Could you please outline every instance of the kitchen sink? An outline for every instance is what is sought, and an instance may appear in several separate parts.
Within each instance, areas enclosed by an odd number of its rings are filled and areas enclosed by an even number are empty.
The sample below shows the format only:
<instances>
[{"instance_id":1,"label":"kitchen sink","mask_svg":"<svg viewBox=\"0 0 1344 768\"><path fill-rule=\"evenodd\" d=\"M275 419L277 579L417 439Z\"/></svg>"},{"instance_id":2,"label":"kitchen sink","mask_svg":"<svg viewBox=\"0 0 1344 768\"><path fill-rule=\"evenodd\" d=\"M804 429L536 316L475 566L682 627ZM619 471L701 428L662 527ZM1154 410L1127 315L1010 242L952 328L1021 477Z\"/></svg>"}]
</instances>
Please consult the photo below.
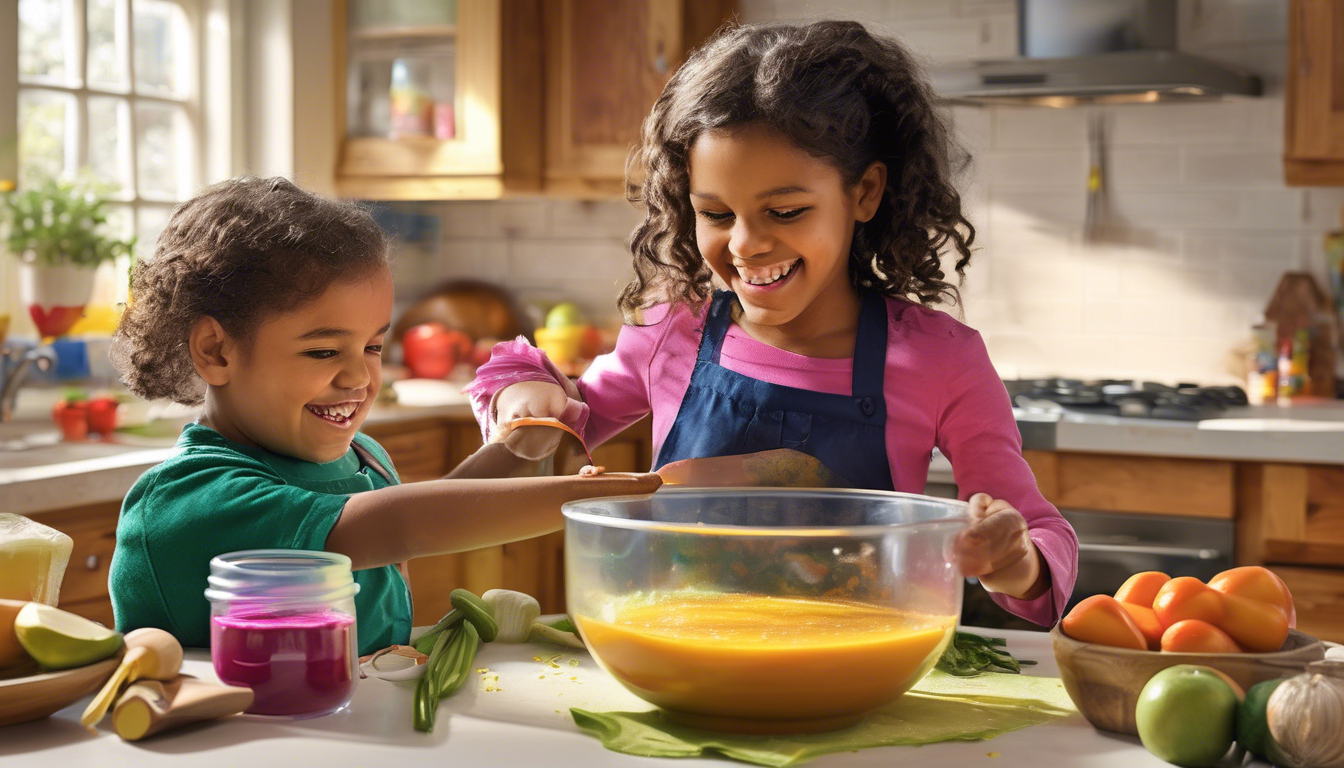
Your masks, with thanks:
<instances>
[{"instance_id":1,"label":"kitchen sink","mask_svg":"<svg viewBox=\"0 0 1344 768\"><path fill-rule=\"evenodd\" d=\"M22 420L0 423L0 450L9 451L26 451L31 449L55 446L61 442L60 432L51 421L33 420Z\"/></svg>"},{"instance_id":2,"label":"kitchen sink","mask_svg":"<svg viewBox=\"0 0 1344 768\"><path fill-rule=\"evenodd\" d=\"M48 420L35 419L0 423L0 470L28 468L108 457L141 450L172 446L174 439L154 440L137 439L133 445L124 442L82 441L62 441L60 431Z\"/></svg>"}]
</instances>

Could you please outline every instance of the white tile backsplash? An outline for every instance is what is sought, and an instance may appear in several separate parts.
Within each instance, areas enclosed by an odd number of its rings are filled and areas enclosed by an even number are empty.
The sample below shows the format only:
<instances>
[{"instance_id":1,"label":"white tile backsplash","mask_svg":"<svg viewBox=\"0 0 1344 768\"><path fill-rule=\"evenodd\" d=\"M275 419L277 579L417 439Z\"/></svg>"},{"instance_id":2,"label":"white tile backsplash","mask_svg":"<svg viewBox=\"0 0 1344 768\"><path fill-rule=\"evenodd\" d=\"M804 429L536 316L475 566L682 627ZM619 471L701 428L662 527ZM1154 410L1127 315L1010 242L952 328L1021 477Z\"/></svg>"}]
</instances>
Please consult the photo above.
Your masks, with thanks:
<instances>
[{"instance_id":1,"label":"white tile backsplash","mask_svg":"<svg viewBox=\"0 0 1344 768\"><path fill-rule=\"evenodd\" d=\"M1281 165L1284 112L1281 84L1286 67L1287 14L1283 0L1180 0L1180 47L1188 52L1248 68L1265 79L1268 97L1217 102L1064 109L956 107L949 112L957 138L974 156L961 182L968 216L977 228L976 250L963 293L965 320L980 330L1002 375L1134 376L1166 380L1229 381L1227 352L1247 336L1283 270L1321 270L1320 235L1339 226L1344 189L1287 189ZM623 201L589 202L528 200L434 205L443 218L444 241L435 258L404 261L414 279L398 279L398 286L430 285L448 276L469 275L505 282L531 301L575 300L596 317L616 317L615 298L631 272L625 242L640 215ZM740 0L741 22L851 17L904 40L924 62L1017 54L1014 0ZM1106 129L1106 229L1098 240L1084 240L1088 114L1101 114Z\"/></svg>"}]
</instances>

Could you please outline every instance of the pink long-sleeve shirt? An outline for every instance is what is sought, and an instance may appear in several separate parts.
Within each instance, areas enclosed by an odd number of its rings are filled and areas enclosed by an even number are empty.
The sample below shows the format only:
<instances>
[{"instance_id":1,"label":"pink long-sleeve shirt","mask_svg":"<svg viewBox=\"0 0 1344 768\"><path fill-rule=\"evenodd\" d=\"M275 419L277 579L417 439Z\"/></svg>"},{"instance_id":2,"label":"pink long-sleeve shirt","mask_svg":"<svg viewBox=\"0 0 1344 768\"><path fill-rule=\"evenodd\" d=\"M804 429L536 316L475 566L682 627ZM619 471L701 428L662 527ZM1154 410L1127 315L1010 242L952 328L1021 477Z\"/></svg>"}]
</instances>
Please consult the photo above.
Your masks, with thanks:
<instances>
[{"instance_id":1,"label":"pink long-sleeve shirt","mask_svg":"<svg viewBox=\"0 0 1344 768\"><path fill-rule=\"evenodd\" d=\"M977 332L942 312L900 299L888 298L888 340L884 381L887 455L895 491L923 493L931 453L936 446L951 461L962 500L981 492L1009 501L1028 521L1029 533L1049 567L1052 589L1034 600L1021 600L992 592L994 601L1012 613L1045 626L1059 620L1074 585L1077 569L1077 538L1070 525L1039 492L1033 474L1021 454L1021 441L1007 393ZM656 308L649 313L650 325L622 327L614 352L599 357L576 383L559 373L544 354L521 339L499 344L467 390L486 439L493 425L492 406L496 394L507 385L523 381L546 381L563 385L571 399L562 418L593 447L650 413L656 457L674 422L692 375L705 317L683 305ZM719 363L729 370L773 384L840 395L850 395L853 359L812 358L759 343L734 324L725 338Z\"/></svg>"}]
</instances>

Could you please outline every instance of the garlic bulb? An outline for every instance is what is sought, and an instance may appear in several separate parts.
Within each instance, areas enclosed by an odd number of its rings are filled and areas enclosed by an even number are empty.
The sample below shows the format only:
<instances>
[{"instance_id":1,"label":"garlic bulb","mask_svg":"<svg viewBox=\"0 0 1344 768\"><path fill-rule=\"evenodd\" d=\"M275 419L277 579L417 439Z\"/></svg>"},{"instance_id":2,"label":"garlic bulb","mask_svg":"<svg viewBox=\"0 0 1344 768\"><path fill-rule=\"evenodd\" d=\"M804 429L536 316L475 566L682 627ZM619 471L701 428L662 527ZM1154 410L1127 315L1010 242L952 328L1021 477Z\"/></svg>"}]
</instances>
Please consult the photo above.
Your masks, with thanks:
<instances>
[{"instance_id":1,"label":"garlic bulb","mask_svg":"<svg viewBox=\"0 0 1344 768\"><path fill-rule=\"evenodd\" d=\"M1272 694L1266 706L1267 721L1270 733L1269 756L1275 764L1297 768L1344 768L1344 661L1332 659L1309 664L1305 673L1286 680Z\"/></svg>"},{"instance_id":2,"label":"garlic bulb","mask_svg":"<svg viewBox=\"0 0 1344 768\"><path fill-rule=\"evenodd\" d=\"M504 643L519 643L526 642L534 624L541 612L538 601L527 594L511 590L493 589L485 592L481 600L490 606L495 620L498 626L498 633L494 641Z\"/></svg>"}]
</instances>

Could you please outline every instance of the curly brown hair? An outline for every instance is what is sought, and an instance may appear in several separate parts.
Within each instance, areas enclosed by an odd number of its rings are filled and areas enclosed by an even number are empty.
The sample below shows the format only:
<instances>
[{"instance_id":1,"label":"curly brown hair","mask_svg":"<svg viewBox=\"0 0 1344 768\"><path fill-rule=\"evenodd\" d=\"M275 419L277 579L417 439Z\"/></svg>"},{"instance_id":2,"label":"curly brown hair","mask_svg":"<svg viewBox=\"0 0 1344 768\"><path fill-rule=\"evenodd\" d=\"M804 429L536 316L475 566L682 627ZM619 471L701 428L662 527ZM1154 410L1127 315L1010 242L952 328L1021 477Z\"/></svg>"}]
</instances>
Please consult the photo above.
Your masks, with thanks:
<instances>
[{"instance_id":1,"label":"curly brown hair","mask_svg":"<svg viewBox=\"0 0 1344 768\"><path fill-rule=\"evenodd\" d=\"M966 218L951 177L969 158L953 141L930 88L910 53L897 41L872 35L859 22L823 21L805 25L727 26L688 58L669 81L643 125L641 141L627 160L629 199L644 208L644 219L630 237L636 276L622 292L618 305L629 322L657 300L700 304L710 295L711 273L696 246L694 212L689 199L688 154L700 134L761 123L779 131L806 152L831 163L852 186L874 161L888 168L887 185L875 217L856 226L848 262L853 285L929 304L959 301L958 288L946 280L941 255L948 246L957 253L954 270L963 279L976 231Z\"/></svg>"},{"instance_id":2,"label":"curly brown hair","mask_svg":"<svg viewBox=\"0 0 1344 768\"><path fill-rule=\"evenodd\" d=\"M131 299L122 316L111 349L112 360L131 392L148 399L166 398L191 406L203 402L204 384L196 372L188 348L190 332L201 317L213 317L231 337L248 342L265 318L289 311L319 296L336 280L360 280L389 266L386 236L368 212L357 204L325 198L301 189L287 179L242 177L212 185L176 208L158 240L153 258L136 263L131 278Z\"/></svg>"}]
</instances>

